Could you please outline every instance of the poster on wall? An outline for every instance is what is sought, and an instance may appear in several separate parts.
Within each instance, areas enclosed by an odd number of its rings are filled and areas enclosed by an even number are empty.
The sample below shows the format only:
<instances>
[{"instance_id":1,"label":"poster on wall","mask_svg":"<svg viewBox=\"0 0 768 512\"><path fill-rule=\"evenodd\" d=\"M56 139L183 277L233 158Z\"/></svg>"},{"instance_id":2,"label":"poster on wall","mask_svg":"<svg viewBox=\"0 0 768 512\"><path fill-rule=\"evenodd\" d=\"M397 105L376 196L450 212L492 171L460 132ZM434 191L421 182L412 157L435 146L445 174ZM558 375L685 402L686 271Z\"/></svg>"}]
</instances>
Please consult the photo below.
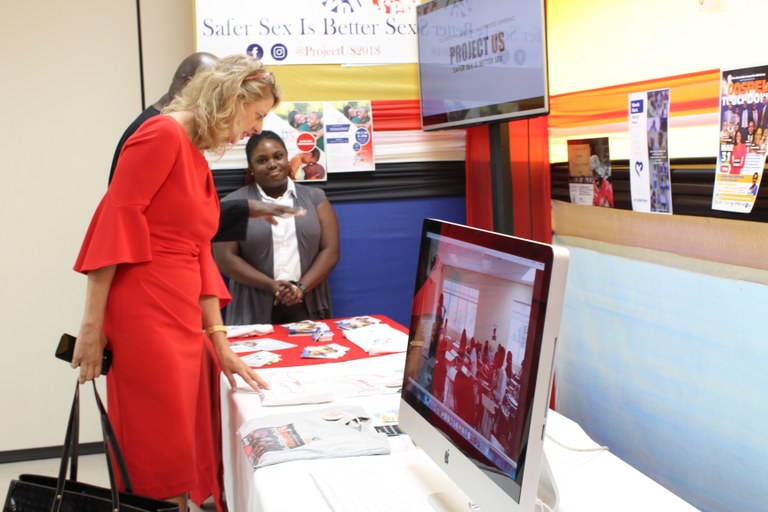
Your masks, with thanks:
<instances>
[{"instance_id":1,"label":"poster on wall","mask_svg":"<svg viewBox=\"0 0 768 512\"><path fill-rule=\"evenodd\" d=\"M719 147L712 203L712 209L740 213L750 213L754 205L762 176L766 158L766 143L768 139L768 72L768 66L762 66L723 71L721 73L720 114L720 124Z\"/></svg>"},{"instance_id":2,"label":"poster on wall","mask_svg":"<svg viewBox=\"0 0 768 512\"><path fill-rule=\"evenodd\" d=\"M280 135L285 143L291 169L290 177L296 181L327 180L325 142L325 126L322 102L307 102L281 102L275 110L268 114L264 121L263 129L272 131Z\"/></svg>"},{"instance_id":3,"label":"poster on wall","mask_svg":"<svg viewBox=\"0 0 768 512\"><path fill-rule=\"evenodd\" d=\"M352 171L375 171L373 135L373 120L370 100L354 100L352 101L336 101L324 103L324 109L326 122L325 133L328 168L329 172Z\"/></svg>"},{"instance_id":4,"label":"poster on wall","mask_svg":"<svg viewBox=\"0 0 768 512\"><path fill-rule=\"evenodd\" d=\"M672 206L668 140L668 127L670 96L669 88L635 93L629 95L629 167L632 207L633 211L672 214Z\"/></svg>"},{"instance_id":5,"label":"poster on wall","mask_svg":"<svg viewBox=\"0 0 768 512\"><path fill-rule=\"evenodd\" d=\"M296 181L326 181L330 172L375 171L375 156L373 138L373 122L370 100L346 100L329 102L315 101L281 102L276 109L265 118L264 129L276 132L285 141L291 168L291 177Z\"/></svg>"},{"instance_id":6,"label":"poster on wall","mask_svg":"<svg viewBox=\"0 0 768 512\"><path fill-rule=\"evenodd\" d=\"M588 139L568 140L568 159L570 199L572 203L578 204L610 207L614 207L613 191L611 171L611 163L609 153L609 139L605 137Z\"/></svg>"},{"instance_id":7,"label":"poster on wall","mask_svg":"<svg viewBox=\"0 0 768 512\"><path fill-rule=\"evenodd\" d=\"M284 2L255 2L251 0L195 0L195 36L197 51L206 51L219 56L246 53L258 58L268 65L281 64L401 64L417 62L417 41L416 6L422 0L364 0L348 1L291 0L289 8Z\"/></svg>"}]
</instances>

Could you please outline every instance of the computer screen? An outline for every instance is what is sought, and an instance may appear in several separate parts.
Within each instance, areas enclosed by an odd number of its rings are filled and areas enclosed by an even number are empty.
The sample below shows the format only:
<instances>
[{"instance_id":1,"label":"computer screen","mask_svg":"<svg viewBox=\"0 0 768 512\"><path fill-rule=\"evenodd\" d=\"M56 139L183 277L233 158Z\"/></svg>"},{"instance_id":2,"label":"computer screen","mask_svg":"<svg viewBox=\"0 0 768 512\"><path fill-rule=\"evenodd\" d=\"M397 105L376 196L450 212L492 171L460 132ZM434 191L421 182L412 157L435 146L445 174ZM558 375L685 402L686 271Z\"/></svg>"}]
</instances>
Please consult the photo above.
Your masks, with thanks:
<instances>
[{"instance_id":1,"label":"computer screen","mask_svg":"<svg viewBox=\"0 0 768 512\"><path fill-rule=\"evenodd\" d=\"M533 510L544 460L543 437L550 390L555 343L558 335L568 260L567 249L434 219L424 219L414 294L400 410L400 425L463 491L463 496L432 496L436 510L469 510L517 512Z\"/></svg>"}]
</instances>

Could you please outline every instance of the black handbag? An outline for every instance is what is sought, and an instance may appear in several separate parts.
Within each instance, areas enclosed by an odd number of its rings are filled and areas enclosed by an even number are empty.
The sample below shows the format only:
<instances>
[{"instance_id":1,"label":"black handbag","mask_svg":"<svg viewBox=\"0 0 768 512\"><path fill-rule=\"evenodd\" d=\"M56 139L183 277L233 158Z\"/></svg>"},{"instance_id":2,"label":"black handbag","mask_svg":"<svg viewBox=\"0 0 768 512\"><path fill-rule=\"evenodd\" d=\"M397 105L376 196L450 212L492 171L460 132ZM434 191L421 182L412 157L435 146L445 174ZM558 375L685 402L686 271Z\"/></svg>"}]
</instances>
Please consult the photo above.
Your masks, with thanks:
<instances>
[{"instance_id":1,"label":"black handbag","mask_svg":"<svg viewBox=\"0 0 768 512\"><path fill-rule=\"evenodd\" d=\"M132 493L132 488L126 466L105 408L101 400L94 382L92 382L95 396L101 419L104 446L111 488L104 488L79 482L77 476L79 433L79 382L76 387L63 448L60 468L58 478L38 475L24 474L11 481L4 507L2 512L179 512L179 506L169 502L141 496ZM125 488L124 492L118 491L113 464L113 459ZM68 480L66 476L68 464L70 472Z\"/></svg>"}]
</instances>

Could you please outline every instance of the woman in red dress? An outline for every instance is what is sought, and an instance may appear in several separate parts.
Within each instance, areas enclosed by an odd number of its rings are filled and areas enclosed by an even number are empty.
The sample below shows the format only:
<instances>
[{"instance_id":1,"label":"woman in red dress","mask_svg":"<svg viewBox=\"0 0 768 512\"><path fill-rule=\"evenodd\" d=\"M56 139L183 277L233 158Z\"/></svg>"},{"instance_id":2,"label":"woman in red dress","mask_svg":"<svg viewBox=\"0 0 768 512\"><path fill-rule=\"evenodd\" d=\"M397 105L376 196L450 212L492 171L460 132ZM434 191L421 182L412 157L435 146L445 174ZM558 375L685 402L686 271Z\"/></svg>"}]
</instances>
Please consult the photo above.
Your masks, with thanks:
<instances>
[{"instance_id":1,"label":"woman in red dress","mask_svg":"<svg viewBox=\"0 0 768 512\"><path fill-rule=\"evenodd\" d=\"M265 115L280 102L273 76L254 58L243 55L224 58L211 69L197 74L163 112L142 125L123 147L113 181L92 218L74 269L88 275L85 308L72 365L79 366L81 383L98 377L105 344L113 350L113 362L107 380L109 414L125 457L134 492L178 503L185 512L189 492L198 504L213 493L221 510L218 476L220 457L216 424L209 419L216 414L218 368L235 388L234 373L255 389L267 384L229 348L220 310L230 297L212 257L210 241L217 229L219 207L217 193L204 151L219 150L261 130Z\"/></svg>"},{"instance_id":2,"label":"woman in red dress","mask_svg":"<svg viewBox=\"0 0 768 512\"><path fill-rule=\"evenodd\" d=\"M741 174L741 170L744 168L747 152L747 146L743 141L743 137L741 132L738 129L735 133L735 141L731 155L731 161L730 174Z\"/></svg>"}]
</instances>

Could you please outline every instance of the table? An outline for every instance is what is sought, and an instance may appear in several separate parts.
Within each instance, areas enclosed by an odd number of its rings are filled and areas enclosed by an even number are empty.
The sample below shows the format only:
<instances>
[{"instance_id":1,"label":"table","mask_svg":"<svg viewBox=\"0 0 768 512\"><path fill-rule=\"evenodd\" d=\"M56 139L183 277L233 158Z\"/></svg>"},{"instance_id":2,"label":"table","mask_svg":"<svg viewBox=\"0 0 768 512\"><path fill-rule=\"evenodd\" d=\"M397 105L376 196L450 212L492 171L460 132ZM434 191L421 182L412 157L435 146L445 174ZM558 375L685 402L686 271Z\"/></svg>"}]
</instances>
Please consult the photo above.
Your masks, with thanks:
<instances>
[{"instance_id":1,"label":"table","mask_svg":"<svg viewBox=\"0 0 768 512\"><path fill-rule=\"evenodd\" d=\"M599 447L578 424L553 410L548 411L544 449L558 488L560 501L559 510L563 512L599 511L646 512L653 511L676 512L697 511L697 509L664 487L620 459L609 451L579 452L570 448L589 449Z\"/></svg>"},{"instance_id":2,"label":"table","mask_svg":"<svg viewBox=\"0 0 768 512\"><path fill-rule=\"evenodd\" d=\"M577 424L554 411L549 410L544 448L559 490L561 512L637 511L660 510L676 512L692 511L696 509L660 485L625 463L608 451L582 452L563 447L592 448L598 447ZM321 460L285 462L254 470L246 456L237 431L246 421L252 424L269 415L308 411L328 407L328 403L264 407L259 396L240 381L236 391L232 392L227 379L221 378L224 479L225 494L230 512L293 512L307 510L322 512L329 510L309 475L309 468L328 461ZM387 414L398 409L400 396L397 388L387 388L384 384L392 374L402 374L406 354L365 357L365 352L355 353L350 349L351 358L333 362L312 360L310 366L275 365L259 371L263 377L276 382L295 372L290 378L311 376L329 383L334 392L334 404L362 406L375 418L387 419ZM364 458L417 472L424 477L409 491L419 500L434 492L455 489L455 485L426 454L414 447L406 436L391 437L391 454ZM371 377L355 386L347 377L351 375ZM343 345L350 344L337 332L332 341ZM277 329L270 337L287 340ZM385 317L377 317L399 329L404 329ZM286 356L285 360L295 364L295 359ZM298 344L313 343L305 339Z\"/></svg>"}]
</instances>

